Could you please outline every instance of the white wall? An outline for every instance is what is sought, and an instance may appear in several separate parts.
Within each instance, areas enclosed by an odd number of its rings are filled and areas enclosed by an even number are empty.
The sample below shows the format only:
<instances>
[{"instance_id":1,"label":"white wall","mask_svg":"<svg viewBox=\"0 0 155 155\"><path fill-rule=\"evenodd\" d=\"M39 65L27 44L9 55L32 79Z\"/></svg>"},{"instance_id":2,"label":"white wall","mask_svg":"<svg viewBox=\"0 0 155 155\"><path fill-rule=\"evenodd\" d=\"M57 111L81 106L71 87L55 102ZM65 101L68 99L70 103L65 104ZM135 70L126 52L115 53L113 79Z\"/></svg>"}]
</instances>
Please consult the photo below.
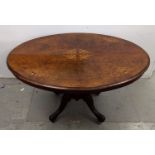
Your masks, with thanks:
<instances>
[{"instance_id":1,"label":"white wall","mask_svg":"<svg viewBox=\"0 0 155 155\"><path fill-rule=\"evenodd\" d=\"M23 42L30 39L41 36L53 34L57 33L72 32L90 32L99 33L121 37L136 43L146 50L150 56L151 60L151 64L149 70L146 72L145 77L147 77L151 76L153 68L153 65L155 61L155 26L70 26L37 26L30 26L32 25L24 26L2 26L1 24L0 29L0 77L13 77L12 73L9 71L6 65L6 59L8 54L14 47Z\"/></svg>"}]
</instances>

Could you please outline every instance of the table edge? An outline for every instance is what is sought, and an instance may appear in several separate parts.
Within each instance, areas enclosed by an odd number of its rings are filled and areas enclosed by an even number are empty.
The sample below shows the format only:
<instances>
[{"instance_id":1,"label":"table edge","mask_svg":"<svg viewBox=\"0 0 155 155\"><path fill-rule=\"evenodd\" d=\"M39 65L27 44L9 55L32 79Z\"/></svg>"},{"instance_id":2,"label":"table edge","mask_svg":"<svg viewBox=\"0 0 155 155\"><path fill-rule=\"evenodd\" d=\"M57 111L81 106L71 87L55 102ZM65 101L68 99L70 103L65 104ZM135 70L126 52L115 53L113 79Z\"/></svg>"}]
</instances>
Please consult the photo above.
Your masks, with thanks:
<instances>
[{"instance_id":1,"label":"table edge","mask_svg":"<svg viewBox=\"0 0 155 155\"><path fill-rule=\"evenodd\" d=\"M7 65L8 67L12 72L15 77L20 80L27 84L31 85L31 86L47 90L60 91L77 91L82 92L102 91L106 91L123 87L135 81L141 77L145 72L148 68L150 64L150 58L148 54L143 48L136 44L132 42L125 39L124 39L117 37L108 35L93 33L61 33L59 34L54 34L54 35L71 34L95 34L109 37L113 37L114 38L123 40L133 44L134 45L143 50L143 51L146 55L148 60L148 62L144 69L141 72L134 76L124 81L109 85L105 86L104 84L104 86L90 87L86 88L78 87L68 87L58 86L50 85L52 86L46 85L44 85L27 79L23 77L14 71L9 64L8 59L12 51L13 51L19 46L30 41L41 38L53 36L53 35L44 36L32 39L25 42L17 46L8 54L7 59Z\"/></svg>"}]
</instances>

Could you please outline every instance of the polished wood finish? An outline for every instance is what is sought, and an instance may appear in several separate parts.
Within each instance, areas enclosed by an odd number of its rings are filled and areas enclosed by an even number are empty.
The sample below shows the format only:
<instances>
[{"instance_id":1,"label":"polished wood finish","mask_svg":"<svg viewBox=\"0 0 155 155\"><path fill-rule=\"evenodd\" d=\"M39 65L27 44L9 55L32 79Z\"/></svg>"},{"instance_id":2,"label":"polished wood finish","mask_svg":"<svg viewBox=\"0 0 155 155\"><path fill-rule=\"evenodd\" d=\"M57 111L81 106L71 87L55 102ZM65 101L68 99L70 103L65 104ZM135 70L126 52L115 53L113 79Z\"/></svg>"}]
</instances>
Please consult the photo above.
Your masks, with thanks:
<instances>
[{"instance_id":1,"label":"polished wood finish","mask_svg":"<svg viewBox=\"0 0 155 155\"><path fill-rule=\"evenodd\" d=\"M96 34L60 34L34 39L24 43L17 47L9 54L8 59L8 63L9 67L15 75L22 80L32 84L46 88L56 89L60 90L84 90L96 90L101 89L103 90L110 87L119 86L133 80L138 77L142 75L147 68L149 64L149 58L145 51L136 45L130 42L120 39L113 37Z\"/></svg>"},{"instance_id":2,"label":"polished wood finish","mask_svg":"<svg viewBox=\"0 0 155 155\"><path fill-rule=\"evenodd\" d=\"M67 94L66 93L82 94L82 99L85 100L88 105L93 112L96 113L90 95L93 94L98 94L101 92L121 87L131 83L141 77L148 67L150 62L149 56L142 48L131 42L115 37L97 34L85 33L71 33L67 34L60 34L43 37L34 39L26 42L13 49L9 55L7 60L8 66L15 76L21 80L33 86L53 91L58 94L59 93ZM63 101L61 107L56 113L56 115L63 110L67 102ZM64 96L64 97L66 101L66 94ZM83 94L88 97L85 98ZM89 103L92 103L90 106Z\"/></svg>"}]
</instances>

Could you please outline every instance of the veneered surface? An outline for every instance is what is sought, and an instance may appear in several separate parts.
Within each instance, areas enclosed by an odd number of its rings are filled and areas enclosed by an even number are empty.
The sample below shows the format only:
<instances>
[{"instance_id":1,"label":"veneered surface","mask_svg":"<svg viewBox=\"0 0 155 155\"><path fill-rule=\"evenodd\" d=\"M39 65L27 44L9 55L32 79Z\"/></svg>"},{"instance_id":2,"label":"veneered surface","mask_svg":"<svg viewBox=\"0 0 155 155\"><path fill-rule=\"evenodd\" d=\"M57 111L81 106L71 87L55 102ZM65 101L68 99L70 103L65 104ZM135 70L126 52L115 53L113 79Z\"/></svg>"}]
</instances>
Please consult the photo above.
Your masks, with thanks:
<instances>
[{"instance_id":1,"label":"veneered surface","mask_svg":"<svg viewBox=\"0 0 155 155\"><path fill-rule=\"evenodd\" d=\"M9 54L8 59L8 65L11 70L16 76L22 80L37 86L41 86L47 88L63 89L74 90L85 90L106 89L115 86L127 83L141 76L149 66L149 58L143 49L132 43L125 40L113 37L96 34L76 33L69 34L61 34L44 37L31 40L22 44L17 47Z\"/></svg>"}]
</instances>

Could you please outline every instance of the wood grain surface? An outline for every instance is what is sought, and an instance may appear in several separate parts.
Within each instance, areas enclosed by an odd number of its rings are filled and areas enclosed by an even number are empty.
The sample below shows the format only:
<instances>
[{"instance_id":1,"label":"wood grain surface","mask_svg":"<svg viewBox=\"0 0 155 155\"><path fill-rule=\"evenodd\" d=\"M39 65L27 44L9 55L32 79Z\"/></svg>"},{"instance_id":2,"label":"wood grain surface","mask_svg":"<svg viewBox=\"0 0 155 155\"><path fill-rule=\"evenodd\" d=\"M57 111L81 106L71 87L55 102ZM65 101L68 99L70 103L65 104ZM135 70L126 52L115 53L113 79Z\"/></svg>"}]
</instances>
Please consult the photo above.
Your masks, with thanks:
<instances>
[{"instance_id":1,"label":"wood grain surface","mask_svg":"<svg viewBox=\"0 0 155 155\"><path fill-rule=\"evenodd\" d=\"M123 86L139 78L145 72L149 65L150 61L149 57L145 51L141 48L133 43L119 38L97 34L85 33L70 33L66 34L60 34L43 37L34 39L24 43L12 50L8 57L7 62L10 69L16 77L25 82L37 87L41 87L47 89L78 91L99 90L99 89L103 91L109 89L117 87Z\"/></svg>"}]
</instances>

